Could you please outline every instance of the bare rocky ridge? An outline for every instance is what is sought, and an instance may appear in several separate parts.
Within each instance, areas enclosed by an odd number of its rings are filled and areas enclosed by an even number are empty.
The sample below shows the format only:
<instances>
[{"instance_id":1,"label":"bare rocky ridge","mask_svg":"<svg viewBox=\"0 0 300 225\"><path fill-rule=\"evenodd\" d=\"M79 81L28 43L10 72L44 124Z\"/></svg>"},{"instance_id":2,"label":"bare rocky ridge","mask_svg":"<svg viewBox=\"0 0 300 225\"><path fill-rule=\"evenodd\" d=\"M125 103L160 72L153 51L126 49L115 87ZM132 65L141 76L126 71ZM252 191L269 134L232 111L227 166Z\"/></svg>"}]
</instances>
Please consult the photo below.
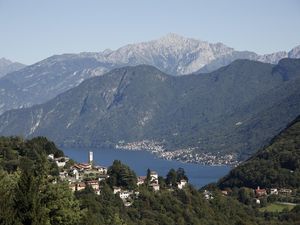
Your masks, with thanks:
<instances>
[{"instance_id":1,"label":"bare rocky ridge","mask_svg":"<svg viewBox=\"0 0 300 225\"><path fill-rule=\"evenodd\" d=\"M5 58L0 58L0 78L4 76L9 73L19 70L25 67L25 65L17 62L13 62Z\"/></svg>"}]
</instances>

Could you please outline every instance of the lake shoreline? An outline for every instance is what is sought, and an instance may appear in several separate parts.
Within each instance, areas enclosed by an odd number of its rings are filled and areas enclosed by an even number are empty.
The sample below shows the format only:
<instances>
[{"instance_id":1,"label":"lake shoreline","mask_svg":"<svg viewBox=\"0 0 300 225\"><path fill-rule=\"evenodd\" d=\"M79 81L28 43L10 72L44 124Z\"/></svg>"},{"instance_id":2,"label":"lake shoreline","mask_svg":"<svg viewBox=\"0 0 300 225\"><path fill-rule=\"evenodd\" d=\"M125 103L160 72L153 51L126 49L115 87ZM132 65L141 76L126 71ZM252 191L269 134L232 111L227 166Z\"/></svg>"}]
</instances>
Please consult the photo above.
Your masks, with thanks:
<instances>
[{"instance_id":1,"label":"lake shoreline","mask_svg":"<svg viewBox=\"0 0 300 225\"><path fill-rule=\"evenodd\" d=\"M149 152L145 151L130 151L114 149L94 148L62 148L66 155L78 162L87 162L88 158L88 152L93 150L95 163L104 166L110 166L114 160L118 159L129 166L140 176L146 175L147 169L156 170L161 176L165 176L171 168L177 169L181 167L185 170L187 174L190 179L190 183L199 188L208 184L216 181L225 175L230 171L231 167L227 165L203 165L198 163L183 162L176 160L167 160L160 158L153 154Z\"/></svg>"}]
</instances>

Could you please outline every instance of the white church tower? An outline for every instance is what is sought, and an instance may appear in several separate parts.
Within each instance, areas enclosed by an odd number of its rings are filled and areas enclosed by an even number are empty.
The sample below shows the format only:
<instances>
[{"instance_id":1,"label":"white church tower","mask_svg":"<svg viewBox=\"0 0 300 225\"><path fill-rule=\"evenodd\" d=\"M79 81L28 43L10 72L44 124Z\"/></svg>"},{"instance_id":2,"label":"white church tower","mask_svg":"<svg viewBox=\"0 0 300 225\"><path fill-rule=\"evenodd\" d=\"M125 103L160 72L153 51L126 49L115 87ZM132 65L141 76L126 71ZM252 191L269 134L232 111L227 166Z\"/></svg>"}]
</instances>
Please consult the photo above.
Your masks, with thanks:
<instances>
[{"instance_id":1,"label":"white church tower","mask_svg":"<svg viewBox=\"0 0 300 225\"><path fill-rule=\"evenodd\" d=\"M89 164L93 164L93 152L91 151L89 151Z\"/></svg>"}]
</instances>

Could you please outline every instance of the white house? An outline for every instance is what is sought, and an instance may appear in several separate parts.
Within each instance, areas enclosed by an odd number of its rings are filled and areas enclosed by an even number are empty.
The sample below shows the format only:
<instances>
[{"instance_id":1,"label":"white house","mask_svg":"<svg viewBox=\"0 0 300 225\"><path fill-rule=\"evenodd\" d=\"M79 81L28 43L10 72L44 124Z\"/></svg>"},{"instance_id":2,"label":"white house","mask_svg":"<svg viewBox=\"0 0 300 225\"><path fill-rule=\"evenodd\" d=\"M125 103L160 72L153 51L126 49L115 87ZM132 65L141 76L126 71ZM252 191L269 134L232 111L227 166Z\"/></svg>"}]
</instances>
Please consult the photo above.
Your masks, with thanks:
<instances>
[{"instance_id":1,"label":"white house","mask_svg":"<svg viewBox=\"0 0 300 225\"><path fill-rule=\"evenodd\" d=\"M159 191L160 189L160 188L159 184L153 183L149 185L153 188L154 191Z\"/></svg>"},{"instance_id":2,"label":"white house","mask_svg":"<svg viewBox=\"0 0 300 225\"><path fill-rule=\"evenodd\" d=\"M59 176L61 180L65 180L68 176L68 173L64 171L63 172L59 172Z\"/></svg>"},{"instance_id":3,"label":"white house","mask_svg":"<svg viewBox=\"0 0 300 225\"><path fill-rule=\"evenodd\" d=\"M121 192L121 188L119 187L114 186L113 189L113 193L115 194L119 192Z\"/></svg>"},{"instance_id":4,"label":"white house","mask_svg":"<svg viewBox=\"0 0 300 225\"><path fill-rule=\"evenodd\" d=\"M76 169L75 168L72 172L75 177L76 180L79 180L79 171Z\"/></svg>"},{"instance_id":5,"label":"white house","mask_svg":"<svg viewBox=\"0 0 300 225\"><path fill-rule=\"evenodd\" d=\"M138 186L144 184L146 177L147 176L139 176L137 180L137 184Z\"/></svg>"},{"instance_id":6,"label":"white house","mask_svg":"<svg viewBox=\"0 0 300 225\"><path fill-rule=\"evenodd\" d=\"M131 206L132 204L132 202L126 202L128 201L124 202L124 206L127 207Z\"/></svg>"},{"instance_id":7,"label":"white house","mask_svg":"<svg viewBox=\"0 0 300 225\"><path fill-rule=\"evenodd\" d=\"M211 192L206 190L204 190L203 194L205 199L207 200L212 199L214 198Z\"/></svg>"},{"instance_id":8,"label":"white house","mask_svg":"<svg viewBox=\"0 0 300 225\"><path fill-rule=\"evenodd\" d=\"M130 198L128 197L133 194L133 193L127 190L123 190L125 191L120 191L119 194L119 196L122 200Z\"/></svg>"},{"instance_id":9,"label":"white house","mask_svg":"<svg viewBox=\"0 0 300 225\"><path fill-rule=\"evenodd\" d=\"M64 167L67 161L68 163L69 159L68 157L60 157L58 158L54 158L55 161L58 167Z\"/></svg>"},{"instance_id":10,"label":"white house","mask_svg":"<svg viewBox=\"0 0 300 225\"><path fill-rule=\"evenodd\" d=\"M288 195L292 193L292 190L290 189L285 188L281 188L278 192L281 194L285 194Z\"/></svg>"},{"instance_id":11,"label":"white house","mask_svg":"<svg viewBox=\"0 0 300 225\"><path fill-rule=\"evenodd\" d=\"M65 161L55 161L58 167L63 167L67 164L66 163Z\"/></svg>"},{"instance_id":12,"label":"white house","mask_svg":"<svg viewBox=\"0 0 300 225\"><path fill-rule=\"evenodd\" d=\"M94 168L101 174L107 174L107 168L102 166L95 166Z\"/></svg>"},{"instance_id":13,"label":"white house","mask_svg":"<svg viewBox=\"0 0 300 225\"><path fill-rule=\"evenodd\" d=\"M183 179L181 180L179 180L181 181L177 183L177 185L178 189L182 189L185 185L186 187L187 181Z\"/></svg>"},{"instance_id":14,"label":"white house","mask_svg":"<svg viewBox=\"0 0 300 225\"><path fill-rule=\"evenodd\" d=\"M100 189L96 189L94 190L95 194L100 195L101 192Z\"/></svg>"},{"instance_id":15,"label":"white house","mask_svg":"<svg viewBox=\"0 0 300 225\"><path fill-rule=\"evenodd\" d=\"M99 175L98 178L99 182L104 180L110 177L108 176L110 175Z\"/></svg>"},{"instance_id":16,"label":"white house","mask_svg":"<svg viewBox=\"0 0 300 225\"><path fill-rule=\"evenodd\" d=\"M90 180L92 181L87 181L87 185L91 186L94 190L98 190L99 188L99 184L97 180Z\"/></svg>"},{"instance_id":17,"label":"white house","mask_svg":"<svg viewBox=\"0 0 300 225\"><path fill-rule=\"evenodd\" d=\"M151 180L149 181L158 180L158 173L156 171L152 171L151 170L150 175Z\"/></svg>"},{"instance_id":18,"label":"white house","mask_svg":"<svg viewBox=\"0 0 300 225\"><path fill-rule=\"evenodd\" d=\"M86 185L84 182L81 182L77 184L77 191L79 191L85 189Z\"/></svg>"},{"instance_id":19,"label":"white house","mask_svg":"<svg viewBox=\"0 0 300 225\"><path fill-rule=\"evenodd\" d=\"M276 188L271 188L270 190L270 194L273 195L278 195L278 189Z\"/></svg>"}]
</instances>

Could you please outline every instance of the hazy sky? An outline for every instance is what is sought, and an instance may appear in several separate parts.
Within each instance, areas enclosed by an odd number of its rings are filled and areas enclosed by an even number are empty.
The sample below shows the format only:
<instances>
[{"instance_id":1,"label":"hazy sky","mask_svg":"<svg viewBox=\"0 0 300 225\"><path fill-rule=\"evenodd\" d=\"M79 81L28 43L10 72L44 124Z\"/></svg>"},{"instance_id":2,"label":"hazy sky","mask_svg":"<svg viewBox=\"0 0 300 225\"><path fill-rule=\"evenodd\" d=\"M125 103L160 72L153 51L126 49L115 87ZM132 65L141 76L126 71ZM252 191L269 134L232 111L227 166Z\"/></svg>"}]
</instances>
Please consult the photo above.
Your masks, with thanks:
<instances>
[{"instance_id":1,"label":"hazy sky","mask_svg":"<svg viewBox=\"0 0 300 225\"><path fill-rule=\"evenodd\" d=\"M0 0L0 57L5 57L12 60L30 64L55 54L68 53L76 53L86 51L101 51L107 48L116 49L126 44L156 39L170 32L211 42L221 42L238 50L250 50L259 53L269 53L281 50L289 50L300 43L300 0L209 0L205 1L195 0L88 0Z\"/></svg>"}]
</instances>

